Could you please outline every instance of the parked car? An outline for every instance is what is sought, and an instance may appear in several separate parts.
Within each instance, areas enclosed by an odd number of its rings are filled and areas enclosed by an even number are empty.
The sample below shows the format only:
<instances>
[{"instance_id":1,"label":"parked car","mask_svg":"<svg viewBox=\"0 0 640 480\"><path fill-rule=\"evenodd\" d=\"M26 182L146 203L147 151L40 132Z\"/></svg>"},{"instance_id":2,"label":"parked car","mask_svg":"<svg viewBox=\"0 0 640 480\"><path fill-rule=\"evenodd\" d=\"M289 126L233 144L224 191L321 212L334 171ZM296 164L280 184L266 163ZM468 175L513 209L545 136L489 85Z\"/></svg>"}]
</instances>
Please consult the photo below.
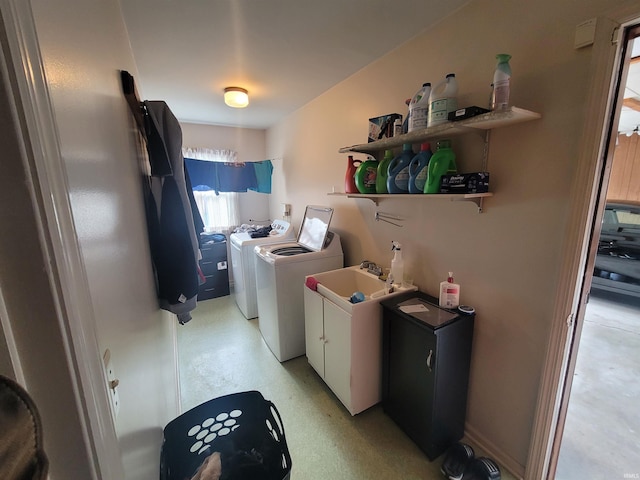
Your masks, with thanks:
<instances>
[{"instance_id":1,"label":"parked car","mask_svg":"<svg viewBox=\"0 0 640 480\"><path fill-rule=\"evenodd\" d=\"M602 223L602 227L592 282L592 289L617 293L640 298L640 202L627 202L617 201L607 203Z\"/></svg>"}]
</instances>

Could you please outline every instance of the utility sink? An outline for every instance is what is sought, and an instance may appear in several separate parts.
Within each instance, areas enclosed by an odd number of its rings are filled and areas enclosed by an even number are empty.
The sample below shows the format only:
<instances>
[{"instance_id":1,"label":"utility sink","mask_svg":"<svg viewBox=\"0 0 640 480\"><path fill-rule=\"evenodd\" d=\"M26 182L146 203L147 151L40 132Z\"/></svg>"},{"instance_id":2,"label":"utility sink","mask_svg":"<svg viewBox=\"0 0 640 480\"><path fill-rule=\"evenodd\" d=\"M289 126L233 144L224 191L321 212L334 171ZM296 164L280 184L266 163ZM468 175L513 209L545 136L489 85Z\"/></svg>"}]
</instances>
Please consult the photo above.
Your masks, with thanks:
<instances>
[{"instance_id":1,"label":"utility sink","mask_svg":"<svg viewBox=\"0 0 640 480\"><path fill-rule=\"evenodd\" d=\"M354 306L373 301L378 302L387 296L396 294L402 292L416 289L414 286L410 287L395 287L393 292L387 293L385 287L385 282L379 279L380 278L357 265L353 266L334 270L311 275L306 278L313 277L317 283L317 292L337 305L346 311L351 312ZM362 292L365 297L365 301L354 304L350 302L350 297L356 292Z\"/></svg>"}]
</instances>

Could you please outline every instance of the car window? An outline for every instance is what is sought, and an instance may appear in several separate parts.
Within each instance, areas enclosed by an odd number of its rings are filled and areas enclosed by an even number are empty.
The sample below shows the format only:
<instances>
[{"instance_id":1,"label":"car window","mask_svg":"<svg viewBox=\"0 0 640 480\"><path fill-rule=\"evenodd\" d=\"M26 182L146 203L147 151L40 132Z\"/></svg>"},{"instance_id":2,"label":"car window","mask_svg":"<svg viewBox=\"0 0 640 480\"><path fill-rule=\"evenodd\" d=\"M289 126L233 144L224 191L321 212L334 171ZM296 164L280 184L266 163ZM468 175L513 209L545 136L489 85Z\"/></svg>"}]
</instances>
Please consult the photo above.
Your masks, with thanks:
<instances>
[{"instance_id":1,"label":"car window","mask_svg":"<svg viewBox=\"0 0 640 480\"><path fill-rule=\"evenodd\" d=\"M623 229L636 229L640 228L640 207L635 207L620 205L607 206L603 219L603 227L607 229L614 229L618 230Z\"/></svg>"}]
</instances>

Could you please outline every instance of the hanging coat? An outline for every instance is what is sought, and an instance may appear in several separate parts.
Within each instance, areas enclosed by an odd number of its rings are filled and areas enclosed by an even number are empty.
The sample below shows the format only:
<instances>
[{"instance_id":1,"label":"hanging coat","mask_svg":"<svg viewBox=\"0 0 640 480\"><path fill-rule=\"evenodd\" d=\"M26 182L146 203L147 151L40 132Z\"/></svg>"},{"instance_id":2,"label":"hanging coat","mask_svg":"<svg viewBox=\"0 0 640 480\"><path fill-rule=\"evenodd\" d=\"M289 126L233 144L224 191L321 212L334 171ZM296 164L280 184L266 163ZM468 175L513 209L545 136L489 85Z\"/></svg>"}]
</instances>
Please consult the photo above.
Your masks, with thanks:
<instances>
[{"instance_id":1,"label":"hanging coat","mask_svg":"<svg viewBox=\"0 0 640 480\"><path fill-rule=\"evenodd\" d=\"M145 126L147 141L147 149L151 165L151 178L145 193L145 199L151 251L155 271L160 307L177 315L180 323L185 323L191 319L190 312L196 307L199 282L198 270L199 250L198 236L202 229L202 221L197 210L193 211L192 207L194 203L182 154L182 135L179 123L164 101L145 101Z\"/></svg>"}]
</instances>

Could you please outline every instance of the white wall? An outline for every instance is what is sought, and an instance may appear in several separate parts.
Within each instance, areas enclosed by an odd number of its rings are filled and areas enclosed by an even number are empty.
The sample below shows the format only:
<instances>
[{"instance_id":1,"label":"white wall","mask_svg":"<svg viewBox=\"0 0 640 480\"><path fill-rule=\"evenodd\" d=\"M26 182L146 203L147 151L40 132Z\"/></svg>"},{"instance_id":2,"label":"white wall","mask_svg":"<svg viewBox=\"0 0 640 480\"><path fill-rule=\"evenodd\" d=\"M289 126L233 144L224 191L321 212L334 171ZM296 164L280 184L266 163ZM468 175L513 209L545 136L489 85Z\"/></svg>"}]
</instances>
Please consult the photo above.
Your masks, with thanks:
<instances>
[{"instance_id":1,"label":"white wall","mask_svg":"<svg viewBox=\"0 0 640 480\"><path fill-rule=\"evenodd\" d=\"M573 46L575 26L623 2L590 0L577 3L543 0L535 4L492 0L475 0L421 35L347 79L267 131L267 154L282 159L282 176L277 179L271 203L272 214L285 199L293 204L292 217L299 222L305 203L322 203L336 208L331 227L340 233L348 266L367 259L389 266L391 259L391 240L401 241L409 271L422 291L436 295L438 283L452 270L462 289L461 301L477 309L467 420L467 435L486 448L513 471L522 475L526 463L539 385L554 309L562 245L565 237L573 176L576 172L582 128L584 124L591 48L576 50ZM406 114L404 103L426 80L437 84L447 73L456 72L459 86L458 104L486 106L497 53L510 53L513 73L512 104L542 113L543 119L492 131L488 166L494 196L486 201L481 215L472 203L398 199L381 200L378 210L406 217L403 229L374 220L375 205L370 201L327 196L333 187L343 192L347 155L337 153L340 147L367 141L367 118L393 112ZM473 135L453 141L460 169L466 172L479 170L483 139Z\"/></svg>"},{"instance_id":2,"label":"white wall","mask_svg":"<svg viewBox=\"0 0 640 480\"><path fill-rule=\"evenodd\" d=\"M119 391L121 406L116 426L127 479L157 478L158 462L163 426L178 414L178 402L175 339L176 318L158 309L151 269L138 166L140 159L132 118L122 95L119 76L119 69L129 70L135 77L135 68L118 2L113 0L86 2L75 0L33 0L32 5L69 185L69 194L93 307L100 351L111 350L114 370L120 382Z\"/></svg>"}]
</instances>

